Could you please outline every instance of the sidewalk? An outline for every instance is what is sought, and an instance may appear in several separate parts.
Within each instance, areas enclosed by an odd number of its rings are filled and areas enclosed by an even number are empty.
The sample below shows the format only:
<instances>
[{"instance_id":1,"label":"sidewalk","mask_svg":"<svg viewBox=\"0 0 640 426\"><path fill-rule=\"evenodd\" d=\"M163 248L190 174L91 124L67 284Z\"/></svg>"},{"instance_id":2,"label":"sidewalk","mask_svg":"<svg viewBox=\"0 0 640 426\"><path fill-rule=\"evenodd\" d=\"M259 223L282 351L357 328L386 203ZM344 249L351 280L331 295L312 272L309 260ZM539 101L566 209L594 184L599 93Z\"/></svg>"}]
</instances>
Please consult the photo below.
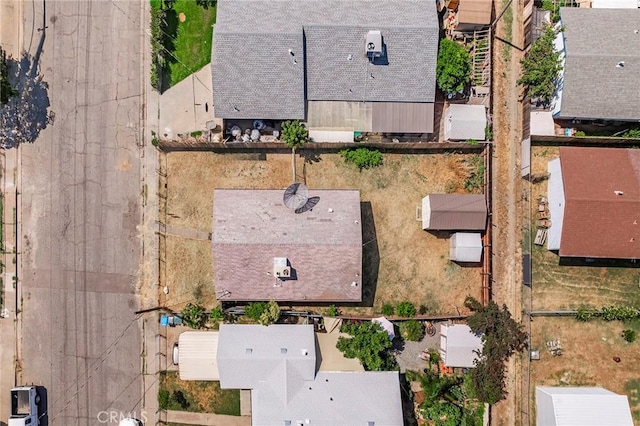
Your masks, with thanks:
<instances>
[{"instance_id":1,"label":"sidewalk","mask_svg":"<svg viewBox=\"0 0 640 426\"><path fill-rule=\"evenodd\" d=\"M10 389L17 384L19 369L16 363L19 346L18 332L19 326L18 315L20 296L18 282L21 259L17 257L19 228L18 219L18 198L20 185L19 162L20 156L17 148L0 151L0 189L3 195L2 204L2 233L1 237L3 244L0 259L2 263L2 272L0 276L3 295L2 308L0 315L0 364L3 368L0 372L0 419L7 419L10 414ZM22 40L23 8L23 1L4 1L0 2L0 45L6 51L7 55L16 58L20 58Z\"/></svg>"},{"instance_id":2,"label":"sidewalk","mask_svg":"<svg viewBox=\"0 0 640 426\"><path fill-rule=\"evenodd\" d=\"M211 414L176 411L167 411L167 422L174 423L207 426L207 425L224 426L251 426L251 417Z\"/></svg>"}]
</instances>

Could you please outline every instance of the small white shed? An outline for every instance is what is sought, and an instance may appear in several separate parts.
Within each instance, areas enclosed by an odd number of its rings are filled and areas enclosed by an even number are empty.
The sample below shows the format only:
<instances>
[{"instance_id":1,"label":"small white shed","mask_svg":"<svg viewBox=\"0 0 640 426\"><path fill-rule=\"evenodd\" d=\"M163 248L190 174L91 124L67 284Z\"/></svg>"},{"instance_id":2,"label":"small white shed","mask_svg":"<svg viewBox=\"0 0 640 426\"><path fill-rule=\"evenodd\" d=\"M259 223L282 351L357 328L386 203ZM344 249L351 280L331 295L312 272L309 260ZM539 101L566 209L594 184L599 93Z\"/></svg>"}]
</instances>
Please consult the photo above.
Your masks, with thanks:
<instances>
[{"instance_id":1,"label":"small white shed","mask_svg":"<svg viewBox=\"0 0 640 426\"><path fill-rule=\"evenodd\" d=\"M450 240L450 260L458 262L480 262L482 257L483 246L481 237L479 233L468 233L458 232L453 234Z\"/></svg>"},{"instance_id":2,"label":"small white shed","mask_svg":"<svg viewBox=\"0 0 640 426\"><path fill-rule=\"evenodd\" d=\"M445 114L444 131L445 140L458 140L463 141L471 139L478 141L485 141L485 129L487 125L486 111L485 106L481 105L455 104L450 104Z\"/></svg>"},{"instance_id":3,"label":"small white shed","mask_svg":"<svg viewBox=\"0 0 640 426\"><path fill-rule=\"evenodd\" d=\"M481 336L474 334L468 325L464 324L445 324L440 326L440 354L446 367L456 367L471 368L475 367L475 362L482 351L483 345Z\"/></svg>"}]
</instances>

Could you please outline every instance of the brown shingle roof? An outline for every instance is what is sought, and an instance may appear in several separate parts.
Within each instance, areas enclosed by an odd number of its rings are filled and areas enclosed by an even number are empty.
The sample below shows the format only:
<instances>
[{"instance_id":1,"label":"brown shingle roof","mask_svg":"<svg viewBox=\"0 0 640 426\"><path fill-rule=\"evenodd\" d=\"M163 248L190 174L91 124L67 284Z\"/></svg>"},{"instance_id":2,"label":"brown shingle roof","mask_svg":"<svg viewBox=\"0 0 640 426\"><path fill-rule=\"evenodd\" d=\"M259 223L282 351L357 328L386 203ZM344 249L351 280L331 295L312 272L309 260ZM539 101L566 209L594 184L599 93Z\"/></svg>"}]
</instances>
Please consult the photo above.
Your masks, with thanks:
<instances>
[{"instance_id":1,"label":"brown shingle roof","mask_svg":"<svg viewBox=\"0 0 640 426\"><path fill-rule=\"evenodd\" d=\"M215 282L217 296L224 300L242 301L263 300L288 301L361 301L362 240L359 190L310 190L310 197L319 196L319 203L310 211L298 215L283 204L284 190L239 190L217 189L214 193L213 228L212 239ZM273 276L273 265L275 257L286 257L297 278L282 281Z\"/></svg>"},{"instance_id":2,"label":"brown shingle roof","mask_svg":"<svg viewBox=\"0 0 640 426\"><path fill-rule=\"evenodd\" d=\"M481 194L429 194L423 202L423 215L428 215L428 226L424 226L427 222L423 220L423 228L431 230L484 230L486 225L487 211L485 196ZM428 208L429 213L425 213ZM428 206L424 205L426 202Z\"/></svg>"},{"instance_id":3,"label":"brown shingle roof","mask_svg":"<svg viewBox=\"0 0 640 426\"><path fill-rule=\"evenodd\" d=\"M634 259L640 258L640 151L628 149L610 148L586 148L564 147L559 149L565 196L565 204L564 219L560 247L560 256L575 257ZM623 195L617 195L614 191L622 191Z\"/></svg>"}]
</instances>

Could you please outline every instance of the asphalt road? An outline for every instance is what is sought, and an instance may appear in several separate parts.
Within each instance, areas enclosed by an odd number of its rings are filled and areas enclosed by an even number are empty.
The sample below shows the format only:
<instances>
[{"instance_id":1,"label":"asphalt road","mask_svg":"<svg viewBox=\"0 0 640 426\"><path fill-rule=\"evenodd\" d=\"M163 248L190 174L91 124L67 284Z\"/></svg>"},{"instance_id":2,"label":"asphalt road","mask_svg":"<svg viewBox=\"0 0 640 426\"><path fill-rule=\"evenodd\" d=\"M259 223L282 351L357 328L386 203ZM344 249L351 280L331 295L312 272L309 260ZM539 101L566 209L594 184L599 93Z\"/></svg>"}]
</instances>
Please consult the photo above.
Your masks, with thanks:
<instances>
[{"instance_id":1,"label":"asphalt road","mask_svg":"<svg viewBox=\"0 0 640 426\"><path fill-rule=\"evenodd\" d=\"M141 3L137 1L46 1L45 32L37 31L43 24L44 3L40 0L24 2L25 18L24 46L34 53L44 33L45 37L40 61L41 73L49 86L48 95L56 121L44 130L34 144L21 146L21 202L22 304L21 353L23 382L41 385L47 389L48 425L116 425L120 413L132 412L142 418L141 323L132 313L138 308L136 289L141 247L138 228L141 216L140 150L143 76L141 70L144 45L141 24Z\"/></svg>"}]
</instances>

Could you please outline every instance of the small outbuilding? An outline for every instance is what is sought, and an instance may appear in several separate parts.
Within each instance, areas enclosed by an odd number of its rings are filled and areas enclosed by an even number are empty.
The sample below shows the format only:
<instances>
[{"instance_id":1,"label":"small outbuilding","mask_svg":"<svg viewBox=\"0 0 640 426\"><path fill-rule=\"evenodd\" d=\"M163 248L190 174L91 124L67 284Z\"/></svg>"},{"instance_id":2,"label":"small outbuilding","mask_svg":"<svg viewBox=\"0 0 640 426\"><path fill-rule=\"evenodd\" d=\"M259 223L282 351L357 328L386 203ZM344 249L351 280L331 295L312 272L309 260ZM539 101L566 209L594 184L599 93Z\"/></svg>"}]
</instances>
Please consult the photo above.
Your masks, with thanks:
<instances>
[{"instance_id":1,"label":"small outbuilding","mask_svg":"<svg viewBox=\"0 0 640 426\"><path fill-rule=\"evenodd\" d=\"M633 422L628 399L626 395L620 395L600 387L536 387L537 426L572 426L576 425L585 426L633 426Z\"/></svg>"},{"instance_id":2,"label":"small outbuilding","mask_svg":"<svg viewBox=\"0 0 640 426\"><path fill-rule=\"evenodd\" d=\"M485 229L487 217L487 208L485 196L481 194L430 194L423 198L421 216L423 230L473 230L477 231Z\"/></svg>"},{"instance_id":3,"label":"small outbuilding","mask_svg":"<svg viewBox=\"0 0 640 426\"><path fill-rule=\"evenodd\" d=\"M381 316L383 317L374 318L373 317L372 322L379 324L385 332L389 335L389 338L392 342L395 337L395 329L393 323L386 318L387 317Z\"/></svg>"},{"instance_id":4,"label":"small outbuilding","mask_svg":"<svg viewBox=\"0 0 640 426\"><path fill-rule=\"evenodd\" d=\"M458 232L453 234L450 240L450 260L457 262L465 262L476 263L481 261L483 246L481 236L479 233L470 233Z\"/></svg>"},{"instance_id":5,"label":"small outbuilding","mask_svg":"<svg viewBox=\"0 0 640 426\"><path fill-rule=\"evenodd\" d=\"M457 367L470 368L475 367L475 362L478 358L483 346L481 336L473 333L468 325L464 324L446 324L441 326L440 331L440 354L444 364L448 367Z\"/></svg>"},{"instance_id":6,"label":"small outbuilding","mask_svg":"<svg viewBox=\"0 0 640 426\"><path fill-rule=\"evenodd\" d=\"M445 115L444 130L445 140L457 140L462 141L469 140L484 141L486 137L485 132L487 122L485 106L481 105L455 104L450 104Z\"/></svg>"}]
</instances>

